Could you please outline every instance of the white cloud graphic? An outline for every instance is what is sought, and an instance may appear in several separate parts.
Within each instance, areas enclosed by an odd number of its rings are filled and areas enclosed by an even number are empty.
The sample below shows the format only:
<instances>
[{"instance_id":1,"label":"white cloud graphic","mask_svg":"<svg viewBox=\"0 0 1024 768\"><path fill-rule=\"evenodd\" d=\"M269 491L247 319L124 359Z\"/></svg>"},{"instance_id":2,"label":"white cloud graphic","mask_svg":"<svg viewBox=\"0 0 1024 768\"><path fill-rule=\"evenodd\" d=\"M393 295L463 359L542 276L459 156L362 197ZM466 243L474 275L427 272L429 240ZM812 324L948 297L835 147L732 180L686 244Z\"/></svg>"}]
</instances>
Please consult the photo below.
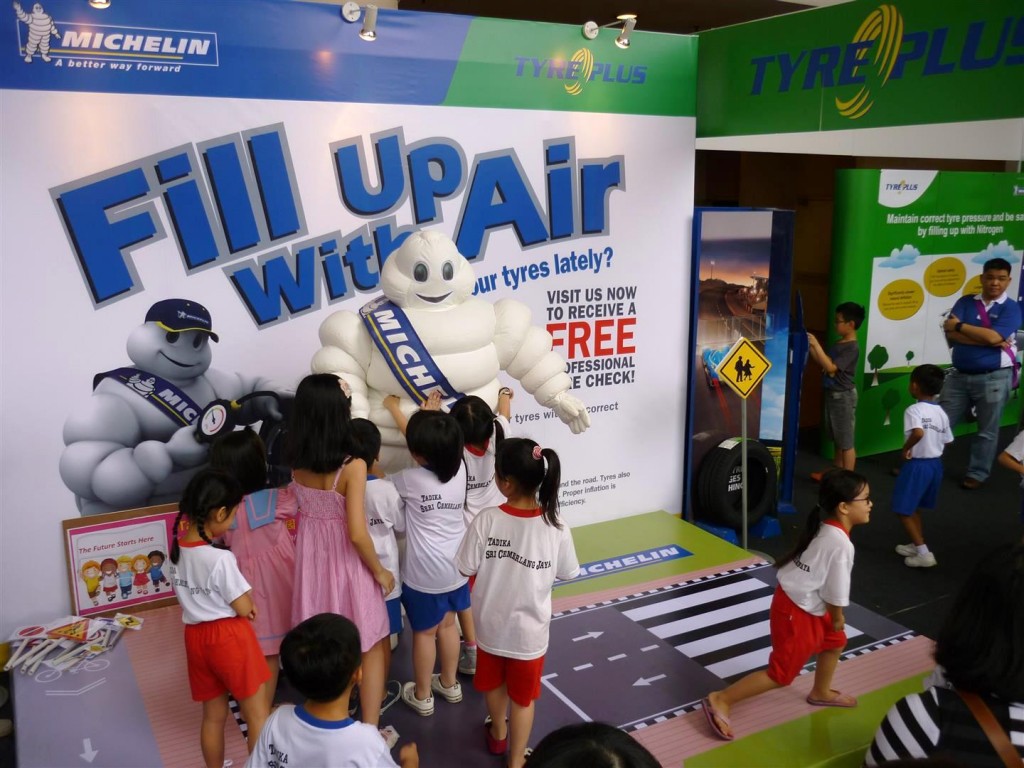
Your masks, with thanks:
<instances>
[{"instance_id":1,"label":"white cloud graphic","mask_svg":"<svg viewBox=\"0 0 1024 768\"><path fill-rule=\"evenodd\" d=\"M897 269L905 267L912 266L920 255L920 251L912 245L907 244L899 249L893 249L889 257L879 261L877 266L881 268L888 268Z\"/></svg>"}]
</instances>

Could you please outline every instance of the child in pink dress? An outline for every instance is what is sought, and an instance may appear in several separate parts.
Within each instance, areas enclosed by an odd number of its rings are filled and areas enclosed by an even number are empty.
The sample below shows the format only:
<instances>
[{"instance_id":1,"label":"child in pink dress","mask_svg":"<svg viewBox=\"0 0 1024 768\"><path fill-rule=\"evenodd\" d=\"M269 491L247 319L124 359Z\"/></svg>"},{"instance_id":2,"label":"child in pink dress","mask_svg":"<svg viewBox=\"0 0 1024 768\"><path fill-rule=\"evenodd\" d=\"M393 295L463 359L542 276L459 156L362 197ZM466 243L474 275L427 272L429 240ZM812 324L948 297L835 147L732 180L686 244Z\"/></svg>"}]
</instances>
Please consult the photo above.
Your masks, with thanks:
<instances>
[{"instance_id":1,"label":"child in pink dress","mask_svg":"<svg viewBox=\"0 0 1024 768\"><path fill-rule=\"evenodd\" d=\"M266 687L268 708L272 706L279 672L278 653L283 636L291 629L291 607L295 567L295 544L287 526L294 523L297 510L294 494L290 488L266 489L267 475L266 454L262 439L249 427L243 430L226 433L214 443L211 453L210 467L223 471L235 478L242 487L245 497L231 527L224 535L225 543L235 555L240 570L253 589L253 599L259 608L253 626L261 649L266 657L271 677Z\"/></svg>"},{"instance_id":2,"label":"child in pink dress","mask_svg":"<svg viewBox=\"0 0 1024 768\"><path fill-rule=\"evenodd\" d=\"M381 565L369 534L364 509L367 467L364 460L350 457L350 405L339 378L332 374L313 374L303 379L296 391L285 446L286 459L293 470L293 485L300 516L296 546L296 576L292 612L293 625L323 612L342 614L358 627L361 640L363 678L360 687L361 720L378 726L385 688L384 647L389 641L389 625L384 596L394 588L394 575Z\"/></svg>"}]
</instances>

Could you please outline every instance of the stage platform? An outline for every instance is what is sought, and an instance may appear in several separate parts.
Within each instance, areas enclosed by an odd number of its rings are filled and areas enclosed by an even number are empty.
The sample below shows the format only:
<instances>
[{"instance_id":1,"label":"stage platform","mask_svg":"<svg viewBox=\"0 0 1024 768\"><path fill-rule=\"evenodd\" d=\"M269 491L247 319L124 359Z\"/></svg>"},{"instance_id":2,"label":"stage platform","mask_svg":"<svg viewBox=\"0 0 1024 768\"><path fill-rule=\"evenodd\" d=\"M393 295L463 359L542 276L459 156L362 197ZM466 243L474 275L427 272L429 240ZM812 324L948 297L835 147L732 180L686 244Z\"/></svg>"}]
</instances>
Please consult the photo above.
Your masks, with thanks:
<instances>
[{"instance_id":1,"label":"stage platform","mask_svg":"<svg viewBox=\"0 0 1024 768\"><path fill-rule=\"evenodd\" d=\"M739 738L728 744L712 737L698 703L709 691L766 664L768 653L768 607L774 584L774 569L746 552L666 513L657 512L576 528L573 532L584 575L556 589L550 646L531 744L561 725L588 719L610 722L632 734L667 766L707 767L806 766L858 766L879 722L895 699L921 688L921 679L932 668L931 641L855 604L847 612L849 644L835 676L835 687L860 697L860 706L853 710L813 708L805 703L813 665L789 688L774 691L734 707L732 721ZM198 741L200 707L189 698L179 608L146 611L144 628L127 636L111 652L62 675L13 675L20 767L88 766L121 767L202 765ZM480 726L487 712L482 698L463 675L464 701L454 706L438 700L434 717L422 719L399 703L382 716L406 740L417 741L423 766L499 766L501 761L486 752ZM394 654L392 678L411 680L411 635L405 632ZM228 721L225 753L238 767L245 763L245 744L236 726ZM295 693L282 685L278 698L293 701Z\"/></svg>"}]
</instances>

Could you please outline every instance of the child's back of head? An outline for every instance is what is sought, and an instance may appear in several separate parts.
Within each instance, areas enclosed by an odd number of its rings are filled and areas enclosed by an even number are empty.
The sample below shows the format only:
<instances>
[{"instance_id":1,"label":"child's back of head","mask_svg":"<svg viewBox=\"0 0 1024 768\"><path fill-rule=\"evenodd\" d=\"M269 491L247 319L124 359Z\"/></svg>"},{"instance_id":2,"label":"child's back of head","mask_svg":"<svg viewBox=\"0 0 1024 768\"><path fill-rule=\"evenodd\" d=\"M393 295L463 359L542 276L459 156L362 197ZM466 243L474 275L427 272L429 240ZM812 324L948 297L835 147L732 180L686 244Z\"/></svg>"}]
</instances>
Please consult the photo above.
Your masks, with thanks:
<instances>
[{"instance_id":1,"label":"child's back of head","mask_svg":"<svg viewBox=\"0 0 1024 768\"><path fill-rule=\"evenodd\" d=\"M500 441L504 437L502 425L495 420L495 415L491 408L482 398L470 395L459 399L451 408L450 415L454 418L462 432L466 445L481 448L493 437Z\"/></svg>"},{"instance_id":2,"label":"child's back of head","mask_svg":"<svg viewBox=\"0 0 1024 768\"><path fill-rule=\"evenodd\" d=\"M303 621L287 633L280 647L280 660L282 671L296 690L307 700L324 703L336 700L352 685L354 676L361 663L361 651L359 631L350 620L340 615L331 613L321 613Z\"/></svg>"},{"instance_id":3,"label":"child's back of head","mask_svg":"<svg viewBox=\"0 0 1024 768\"><path fill-rule=\"evenodd\" d=\"M285 459L293 469L301 469L320 474L324 474L336 471L350 455L350 397L343 391L341 379L333 374L312 374L302 379L292 402L288 428L285 438Z\"/></svg>"},{"instance_id":4,"label":"child's back of head","mask_svg":"<svg viewBox=\"0 0 1024 768\"><path fill-rule=\"evenodd\" d=\"M558 493L560 482L560 460L556 452L549 448L541 448L535 441L525 438L509 438L502 441L497 450L495 458L495 473L498 478L512 481L521 493L535 496L539 502L546 522L555 527L561 528L558 510Z\"/></svg>"},{"instance_id":5,"label":"child's back of head","mask_svg":"<svg viewBox=\"0 0 1024 768\"><path fill-rule=\"evenodd\" d=\"M382 440L379 429L372 421L362 418L353 418L350 424L351 432L351 455L355 458L363 459L367 466L368 470L373 466L379 456Z\"/></svg>"},{"instance_id":6,"label":"child's back of head","mask_svg":"<svg viewBox=\"0 0 1024 768\"><path fill-rule=\"evenodd\" d=\"M247 427L242 430L233 431L218 437L211 448L210 461L210 468L221 470L235 478L241 486L244 494L248 495L266 487L267 475L266 452L261 438L251 428Z\"/></svg>"},{"instance_id":7,"label":"child's back of head","mask_svg":"<svg viewBox=\"0 0 1024 768\"><path fill-rule=\"evenodd\" d=\"M461 430L452 416L439 411L419 410L409 418L406 430L407 445L411 453L420 460L424 466L435 474L442 483L446 483L457 474L462 463L463 439Z\"/></svg>"},{"instance_id":8,"label":"child's back of head","mask_svg":"<svg viewBox=\"0 0 1024 768\"><path fill-rule=\"evenodd\" d=\"M943 370L937 366L932 364L924 364L916 367L912 372L910 379L916 386L918 392L923 398L931 399L940 394L943 385L945 374Z\"/></svg>"}]
</instances>

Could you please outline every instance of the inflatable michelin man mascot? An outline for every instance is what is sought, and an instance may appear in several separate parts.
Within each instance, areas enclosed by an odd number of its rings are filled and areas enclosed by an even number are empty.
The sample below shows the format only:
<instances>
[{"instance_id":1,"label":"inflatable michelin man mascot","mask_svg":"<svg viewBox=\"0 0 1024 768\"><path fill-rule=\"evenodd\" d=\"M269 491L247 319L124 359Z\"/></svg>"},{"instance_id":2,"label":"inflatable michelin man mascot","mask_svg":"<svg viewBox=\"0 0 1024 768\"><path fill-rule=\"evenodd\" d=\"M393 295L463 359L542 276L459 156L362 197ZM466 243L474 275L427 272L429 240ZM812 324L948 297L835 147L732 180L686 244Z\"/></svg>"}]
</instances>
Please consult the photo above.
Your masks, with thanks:
<instances>
[{"instance_id":1,"label":"inflatable michelin man mascot","mask_svg":"<svg viewBox=\"0 0 1024 768\"><path fill-rule=\"evenodd\" d=\"M449 237L435 230L414 232L383 265L380 283L383 295L363 307L358 314L347 311L336 311L322 323L319 333L322 346L311 361L313 373L337 373L351 388L353 416L366 417L378 425L382 434L382 466L391 471L410 464L404 439L381 402L387 395L399 395L403 412L410 415L428 395L437 390L446 401L474 394L495 408L501 385L496 376L504 370L543 406L551 409L577 435L591 424L583 403L569 393L571 383L562 358L552 351L552 338L544 329L531 325L530 309L518 301L503 299L493 304L471 295L475 284L474 270Z\"/></svg>"},{"instance_id":2,"label":"inflatable michelin man mascot","mask_svg":"<svg viewBox=\"0 0 1024 768\"><path fill-rule=\"evenodd\" d=\"M124 367L95 375L93 394L87 406L67 417L63 432L65 446L58 469L65 484L74 494L82 516L177 501L189 479L207 460L208 446L196 440L196 426L205 406L217 400L233 401L258 390L281 391L271 381L210 369L212 352L209 341L219 341L207 309L196 302L169 298L155 303L147 313L144 323L131 332L126 343L128 355L135 367ZM240 424L282 417L274 397L255 397L248 400L237 420Z\"/></svg>"}]
</instances>

